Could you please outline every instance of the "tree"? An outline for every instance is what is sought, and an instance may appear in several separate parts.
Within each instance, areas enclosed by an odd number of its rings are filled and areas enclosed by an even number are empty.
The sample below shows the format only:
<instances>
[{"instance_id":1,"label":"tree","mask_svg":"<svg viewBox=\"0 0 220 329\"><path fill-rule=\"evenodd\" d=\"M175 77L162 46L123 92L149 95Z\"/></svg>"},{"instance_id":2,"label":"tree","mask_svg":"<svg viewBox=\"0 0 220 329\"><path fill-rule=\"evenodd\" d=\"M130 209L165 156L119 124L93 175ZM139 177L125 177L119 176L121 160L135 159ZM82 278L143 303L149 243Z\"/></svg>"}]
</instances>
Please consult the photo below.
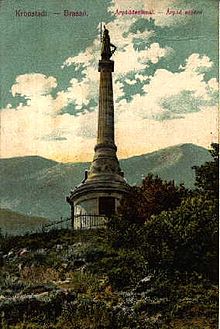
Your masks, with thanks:
<instances>
[{"instance_id":1,"label":"tree","mask_svg":"<svg viewBox=\"0 0 220 329\"><path fill-rule=\"evenodd\" d=\"M131 193L127 196L122 199L121 204L119 211L120 215L128 220L133 223L139 223L143 224L147 220L153 215L159 214L162 210L170 210L174 209L181 204L182 199L187 195L187 191L183 185L177 186L174 183L174 181L163 181L160 177L149 174L143 181L141 186L137 187L137 186L131 188Z\"/></svg>"},{"instance_id":2,"label":"tree","mask_svg":"<svg viewBox=\"0 0 220 329\"><path fill-rule=\"evenodd\" d=\"M142 238L142 243L141 248L143 253L151 268L157 269L159 268L167 270L183 272L196 272L205 274L214 279L218 279L218 223L216 209L213 200L209 200L206 195L197 195L186 198L179 207L172 211L165 211L156 216L152 216L145 224L145 232Z\"/></svg>"},{"instance_id":3,"label":"tree","mask_svg":"<svg viewBox=\"0 0 220 329\"><path fill-rule=\"evenodd\" d=\"M195 184L199 193L208 193L210 197L214 197L214 198L218 199L219 187L219 144L215 143L211 143L212 148L210 152L213 158L213 161L206 162L204 165L198 166L194 166L193 168L195 171L196 178L196 182Z\"/></svg>"}]
</instances>

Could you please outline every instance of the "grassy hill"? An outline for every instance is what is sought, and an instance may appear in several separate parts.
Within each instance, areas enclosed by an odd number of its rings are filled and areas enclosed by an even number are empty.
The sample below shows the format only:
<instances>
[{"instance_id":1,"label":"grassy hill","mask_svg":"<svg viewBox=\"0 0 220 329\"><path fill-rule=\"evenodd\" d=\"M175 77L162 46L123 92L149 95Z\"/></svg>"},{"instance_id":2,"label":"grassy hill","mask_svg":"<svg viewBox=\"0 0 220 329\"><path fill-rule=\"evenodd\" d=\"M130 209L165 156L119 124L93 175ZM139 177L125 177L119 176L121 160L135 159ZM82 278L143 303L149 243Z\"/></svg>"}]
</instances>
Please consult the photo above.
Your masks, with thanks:
<instances>
[{"instance_id":1,"label":"grassy hill","mask_svg":"<svg viewBox=\"0 0 220 329\"><path fill-rule=\"evenodd\" d=\"M84 171L89 168L90 163L60 163L35 156L0 159L1 184L0 188L1 208L7 209L33 216L45 217L53 220L57 220L61 217L67 217L70 213L70 209L65 200L70 191L84 179ZM124 159L120 161L122 169L129 184L133 185L141 182L142 178L150 172L157 174L163 179L174 180L178 183L184 183L186 187L193 187L194 183L194 171L190 168L195 165L199 165L211 159L209 152L205 149L192 144L184 144L167 148L151 153Z\"/></svg>"},{"instance_id":2,"label":"grassy hill","mask_svg":"<svg viewBox=\"0 0 220 329\"><path fill-rule=\"evenodd\" d=\"M36 231L36 230L42 228L40 227L48 222L48 220L47 219L39 217L32 217L28 216L8 210L4 209L0 209L0 223L1 233L5 234L9 232L14 235L17 234L22 234L26 232Z\"/></svg>"},{"instance_id":3,"label":"grassy hill","mask_svg":"<svg viewBox=\"0 0 220 329\"><path fill-rule=\"evenodd\" d=\"M26 329L30 328L41 329L45 328L56 329L60 328L65 329L95 329L99 328L106 329L144 328L151 329L218 329L218 283L207 280L199 273L187 273L187 269L183 269L184 274L173 271L169 275L161 271L154 272L145 265L146 261L140 253L133 248L113 248L106 231L99 230L77 231L60 230L45 233L13 238L7 237L0 240L0 289L1 293L0 312L2 316L2 328Z\"/></svg>"}]
</instances>

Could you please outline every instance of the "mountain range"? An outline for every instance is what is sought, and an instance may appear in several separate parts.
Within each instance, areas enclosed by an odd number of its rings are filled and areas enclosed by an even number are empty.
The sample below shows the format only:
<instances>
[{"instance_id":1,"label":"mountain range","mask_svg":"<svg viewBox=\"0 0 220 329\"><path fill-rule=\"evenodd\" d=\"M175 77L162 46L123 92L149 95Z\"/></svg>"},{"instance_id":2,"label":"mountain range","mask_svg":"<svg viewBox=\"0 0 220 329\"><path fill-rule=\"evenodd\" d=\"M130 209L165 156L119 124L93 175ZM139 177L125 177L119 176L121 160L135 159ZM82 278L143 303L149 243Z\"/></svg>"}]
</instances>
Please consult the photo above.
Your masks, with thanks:
<instances>
[{"instance_id":1,"label":"mountain range","mask_svg":"<svg viewBox=\"0 0 220 329\"><path fill-rule=\"evenodd\" d=\"M58 220L62 217L68 217L70 214L70 209L65 199L69 192L83 180L84 176L84 171L89 168L90 163L86 162L82 163L61 163L38 156L26 156L3 159L0 159L0 174L1 184L0 188L1 208L10 210L30 216L37 216L47 218L51 220ZM121 167L125 174L125 177L130 185L140 184L143 178L149 173L158 174L162 179L169 180L174 180L177 184L184 183L185 187L194 188L195 176L192 166L199 165L211 160L211 156L207 149L193 144L181 144L156 151L151 153L120 160Z\"/></svg>"}]
</instances>

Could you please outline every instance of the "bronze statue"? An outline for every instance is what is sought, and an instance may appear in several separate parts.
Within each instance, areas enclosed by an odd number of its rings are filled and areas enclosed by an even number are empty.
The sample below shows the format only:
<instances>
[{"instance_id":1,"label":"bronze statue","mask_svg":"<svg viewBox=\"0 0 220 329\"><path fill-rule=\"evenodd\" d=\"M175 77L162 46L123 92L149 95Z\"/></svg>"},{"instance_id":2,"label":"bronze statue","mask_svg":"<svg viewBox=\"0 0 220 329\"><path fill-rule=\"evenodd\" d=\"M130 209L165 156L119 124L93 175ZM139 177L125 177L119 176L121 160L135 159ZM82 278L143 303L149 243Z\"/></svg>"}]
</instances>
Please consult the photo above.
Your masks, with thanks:
<instances>
[{"instance_id":1,"label":"bronze statue","mask_svg":"<svg viewBox=\"0 0 220 329\"><path fill-rule=\"evenodd\" d=\"M104 25L104 31L102 41L101 56L102 60L109 60L114 53L117 47L110 43L110 39L109 32ZM114 49L111 49L112 48Z\"/></svg>"}]
</instances>

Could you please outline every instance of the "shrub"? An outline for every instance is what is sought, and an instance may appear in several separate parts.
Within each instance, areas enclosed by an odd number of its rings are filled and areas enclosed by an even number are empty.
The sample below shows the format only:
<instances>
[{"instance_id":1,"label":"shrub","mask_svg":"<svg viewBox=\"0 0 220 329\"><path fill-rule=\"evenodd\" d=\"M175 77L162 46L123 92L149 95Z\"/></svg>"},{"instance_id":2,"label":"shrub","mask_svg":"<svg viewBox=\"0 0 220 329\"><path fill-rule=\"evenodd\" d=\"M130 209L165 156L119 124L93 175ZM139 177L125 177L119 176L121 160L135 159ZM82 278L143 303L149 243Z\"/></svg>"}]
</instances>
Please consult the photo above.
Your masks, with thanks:
<instances>
[{"instance_id":1,"label":"shrub","mask_svg":"<svg viewBox=\"0 0 220 329\"><path fill-rule=\"evenodd\" d=\"M120 205L119 212L123 218L133 223L143 223L147 220L153 215L159 214L161 212L165 210L170 210L174 209L181 204L182 199L186 196L188 192L183 185L177 186L174 183L174 181L166 181L157 176L153 176L152 174L148 174L144 179L140 187L132 187L129 195L124 197L121 202L121 207Z\"/></svg>"}]
</instances>

